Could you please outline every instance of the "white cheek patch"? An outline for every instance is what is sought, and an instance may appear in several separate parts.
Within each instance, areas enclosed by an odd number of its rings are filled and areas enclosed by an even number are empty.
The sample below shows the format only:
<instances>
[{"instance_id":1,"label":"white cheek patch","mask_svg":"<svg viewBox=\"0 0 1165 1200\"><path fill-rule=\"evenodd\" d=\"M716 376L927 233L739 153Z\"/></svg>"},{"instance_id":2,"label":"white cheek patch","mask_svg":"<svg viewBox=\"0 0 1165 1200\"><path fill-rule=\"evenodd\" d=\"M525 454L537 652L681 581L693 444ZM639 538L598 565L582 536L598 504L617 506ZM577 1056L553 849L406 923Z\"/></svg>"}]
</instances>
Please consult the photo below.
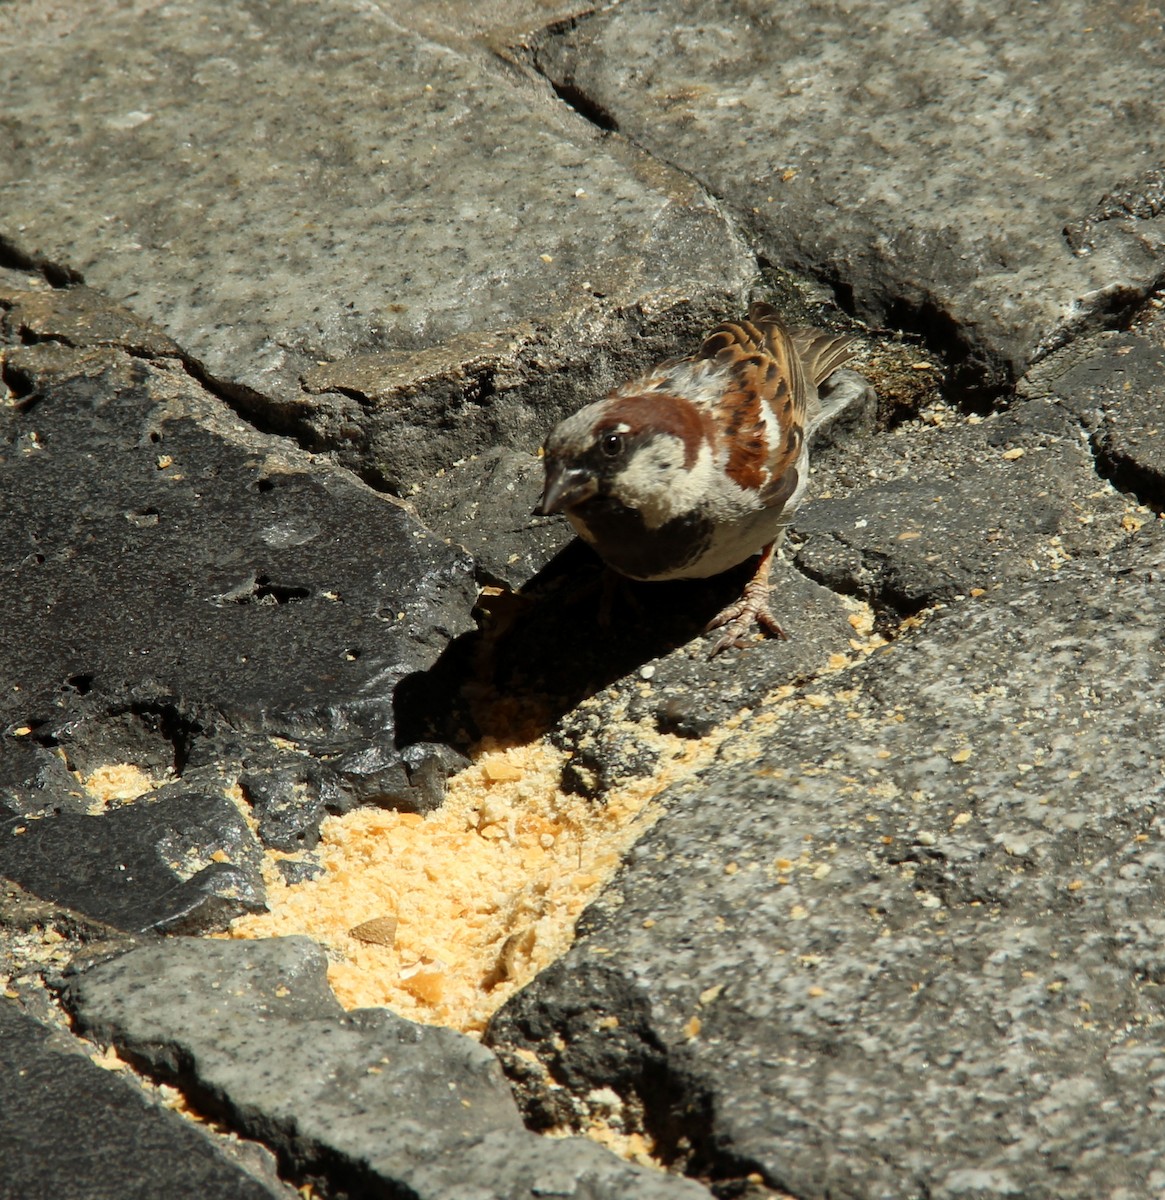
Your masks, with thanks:
<instances>
[{"instance_id":1,"label":"white cheek patch","mask_svg":"<svg viewBox=\"0 0 1165 1200\"><path fill-rule=\"evenodd\" d=\"M658 436L637 449L628 465L615 479L615 493L624 504L639 511L648 529L656 529L673 518L690 513L708 494L713 481L714 467L711 451L707 445L702 445L695 463L688 470L684 466L684 445L677 437Z\"/></svg>"}]
</instances>

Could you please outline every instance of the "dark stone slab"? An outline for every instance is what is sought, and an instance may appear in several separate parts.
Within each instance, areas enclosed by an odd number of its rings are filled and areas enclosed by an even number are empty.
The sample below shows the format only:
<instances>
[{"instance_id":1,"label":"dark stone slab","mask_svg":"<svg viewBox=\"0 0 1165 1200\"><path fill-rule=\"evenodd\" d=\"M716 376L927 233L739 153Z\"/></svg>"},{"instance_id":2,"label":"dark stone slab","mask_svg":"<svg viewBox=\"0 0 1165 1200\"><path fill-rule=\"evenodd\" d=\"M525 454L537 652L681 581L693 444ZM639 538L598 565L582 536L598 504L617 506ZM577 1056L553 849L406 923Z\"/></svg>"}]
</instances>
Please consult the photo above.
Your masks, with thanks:
<instances>
[{"instance_id":1,"label":"dark stone slab","mask_svg":"<svg viewBox=\"0 0 1165 1200\"><path fill-rule=\"evenodd\" d=\"M247 755L247 768L238 781L259 822L258 832L263 844L277 850L294 851L313 848L318 843L320 822L327 813L344 813L360 803L385 804L404 812L426 813L437 809L444 799L446 778L469 763L465 757L445 744L422 742L399 746L395 731L377 736L339 755L328 755L326 763L304 755Z\"/></svg>"},{"instance_id":2,"label":"dark stone slab","mask_svg":"<svg viewBox=\"0 0 1165 1200\"><path fill-rule=\"evenodd\" d=\"M344 473L316 469L273 446L265 457L252 445L234 445L196 419L203 396L184 374L112 354L90 353L84 361L63 362L54 347L33 347L8 361L31 376L27 401L5 416L4 488L15 506L2 549L20 598L4 670L21 689L7 710L37 725L53 720L61 701L109 693L143 708L191 696L189 719L222 720L288 738L326 737L353 725L376 731L392 725L391 694L364 688L371 678L419 665L468 624L469 563L427 533L404 509L385 501ZM118 471L103 469L116 456Z\"/></svg>"},{"instance_id":3,"label":"dark stone slab","mask_svg":"<svg viewBox=\"0 0 1165 1200\"><path fill-rule=\"evenodd\" d=\"M920 1L894 7L827 3L776 14L745 1L689 0L666 6L635 0L553 28L536 47L536 62L578 112L691 174L741 214L769 262L816 274L871 323L920 330L956 365L958 382L988 389L1009 385L1037 357L1084 330L1110 326L1159 285L1165 241L1157 109L1142 99L1153 94L1163 65L1156 17L1131 18L1122 6L1060 0L1051 7L995 9Z\"/></svg>"},{"instance_id":4,"label":"dark stone slab","mask_svg":"<svg viewBox=\"0 0 1165 1200\"><path fill-rule=\"evenodd\" d=\"M283 821L269 805L263 835L310 844L322 813L365 802L432 808L456 759L434 746L401 751L409 716L395 711L395 686L406 675L431 666L451 638L473 627L470 615L476 590L470 560L424 529L407 509L380 496L348 474L243 425L172 358L152 358L151 335L91 295L59 290L6 293L4 376L15 401L0 411L0 487L9 499L9 518L0 530L0 558L11 588L0 671L11 684L0 700L0 766L7 807L16 811L84 810L89 801L76 780L107 763L132 762L157 781L235 761L255 776L299 758L318 784L304 814Z\"/></svg>"},{"instance_id":5,"label":"dark stone slab","mask_svg":"<svg viewBox=\"0 0 1165 1200\"><path fill-rule=\"evenodd\" d=\"M36 819L16 817L0 823L0 875L42 898L62 904L100 922L128 932L157 931L191 933L223 930L236 916L264 909L265 891L260 870L261 849L235 806L222 795L199 793L177 785L155 798L143 798L98 816L64 812Z\"/></svg>"},{"instance_id":6,"label":"dark stone slab","mask_svg":"<svg viewBox=\"0 0 1165 1200\"><path fill-rule=\"evenodd\" d=\"M297 1179L327 1178L330 1187L365 1193L389 1192L445 1200L473 1192L501 1198L555 1195L583 1198L706 1196L702 1188L624 1163L594 1144L540 1139L523 1128L514 1100L494 1056L471 1039L446 1029L416 1025L380 1008L344 1014L327 987L325 955L306 938L290 938L261 942L172 941L139 949L84 971L72 980L67 999L81 1029L152 1072L176 1082L202 1106L241 1131L262 1135Z\"/></svg>"},{"instance_id":7,"label":"dark stone slab","mask_svg":"<svg viewBox=\"0 0 1165 1200\"><path fill-rule=\"evenodd\" d=\"M1097 475L1097 465L1077 419L1053 403L1033 399L1014 403L984 419L947 410L941 424L898 430L894 436L868 440L837 460L830 479L817 482L830 495L821 496L798 515L793 536L796 566L830 588L865 597L880 608L904 615L1018 579L1037 577L1074 559L1102 553L1123 541L1128 533L1121 523L1130 504Z\"/></svg>"},{"instance_id":8,"label":"dark stone slab","mask_svg":"<svg viewBox=\"0 0 1165 1200\"><path fill-rule=\"evenodd\" d=\"M112 1195L132 1200L151 1200L160 1195L197 1196L212 1200L285 1200L295 1194L279 1183L271 1169L263 1179L229 1158L198 1128L147 1098L140 1088L93 1063L56 1032L23 1013L15 1003L0 998L0 1159L3 1163L0 1194L5 1200L33 1200L38 1197L79 1200Z\"/></svg>"},{"instance_id":9,"label":"dark stone slab","mask_svg":"<svg viewBox=\"0 0 1165 1200\"><path fill-rule=\"evenodd\" d=\"M312 849L318 843L320 823L329 810L338 811L349 807L333 773L311 758L304 756L286 756L273 767L246 770L239 778L239 785L258 821L258 833L264 844L273 849L291 852L302 849Z\"/></svg>"},{"instance_id":10,"label":"dark stone slab","mask_svg":"<svg viewBox=\"0 0 1165 1200\"><path fill-rule=\"evenodd\" d=\"M1165 858L1158 802L1163 785L1153 732L1165 697L1164 538L1147 528L1122 550L956 605L813 696L798 694L751 720L722 748L720 765L665 796L666 811L598 903L584 914L574 948L498 1013L487 1039L502 1051L536 1052L545 1074L514 1057L529 1116L544 1123L578 1120L594 1088L611 1087L642 1108L662 1147L715 1179L759 1171L767 1184L806 1198L928 1195L936 1200L1022 1196L1030 1200L1150 1199L1163 1190L1157 1085L1165 1060L1158 987Z\"/></svg>"}]
</instances>

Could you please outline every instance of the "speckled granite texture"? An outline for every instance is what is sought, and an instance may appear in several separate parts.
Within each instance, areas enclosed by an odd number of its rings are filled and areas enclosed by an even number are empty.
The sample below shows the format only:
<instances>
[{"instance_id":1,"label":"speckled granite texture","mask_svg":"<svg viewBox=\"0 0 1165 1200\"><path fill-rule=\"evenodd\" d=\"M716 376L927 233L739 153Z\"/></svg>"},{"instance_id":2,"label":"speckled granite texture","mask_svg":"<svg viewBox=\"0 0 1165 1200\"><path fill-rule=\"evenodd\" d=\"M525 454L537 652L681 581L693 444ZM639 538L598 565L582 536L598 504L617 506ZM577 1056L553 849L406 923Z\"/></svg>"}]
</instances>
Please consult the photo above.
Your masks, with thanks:
<instances>
[{"instance_id":1,"label":"speckled granite texture","mask_svg":"<svg viewBox=\"0 0 1165 1200\"><path fill-rule=\"evenodd\" d=\"M303 1194L467 1200L790 1197L803 1200L1151 1200L1162 1195L1162 708L1165 697L1165 199L1156 98L1165 68L1163 15L1151 7L1064 1L998 13L968 2L792 6L632 0L606 7L510 0L212 2L0 4L0 602L0 1200L194 1192L208 1200ZM327 984L325 951L304 937L238 943L208 936L268 902L274 861L289 879L319 872L320 821L364 804L429 813L478 736L510 737L520 711L569 756L561 786L596 803L663 770L658 734L700 762L662 793L659 817L580 921L575 947L499 1010L482 1042L375 1009L344 1012ZM757 298L859 337L857 369L876 389L821 439L809 495L774 572L776 609L791 636L708 661L702 628L743 579L605 590L594 560L560 522L536 517L539 442L553 422L652 359L689 352L706 326ZM577 1133L617 1112L656 1163L630 1162Z\"/></svg>"}]
</instances>

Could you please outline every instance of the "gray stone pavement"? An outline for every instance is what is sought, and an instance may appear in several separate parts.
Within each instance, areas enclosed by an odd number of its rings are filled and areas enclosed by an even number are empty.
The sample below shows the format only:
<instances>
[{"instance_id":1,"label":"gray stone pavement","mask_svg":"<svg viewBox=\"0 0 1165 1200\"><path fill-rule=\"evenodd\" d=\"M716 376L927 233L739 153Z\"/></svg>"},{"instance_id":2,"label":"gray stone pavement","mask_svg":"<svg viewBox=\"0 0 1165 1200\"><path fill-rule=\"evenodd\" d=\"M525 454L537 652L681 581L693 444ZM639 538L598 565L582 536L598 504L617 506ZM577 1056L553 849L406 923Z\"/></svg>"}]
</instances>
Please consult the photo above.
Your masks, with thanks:
<instances>
[{"instance_id":1,"label":"gray stone pavement","mask_svg":"<svg viewBox=\"0 0 1165 1200\"><path fill-rule=\"evenodd\" d=\"M873 1200L1148 1200L1162 1194L1162 701L1165 472L1165 175L1157 100L1165 64L1163 15L1149 5L842 5L461 3L8 1L0 13L0 1199L121 1195L502 1197L755 1196ZM717 749L662 794L659 818L580 921L576 945L503 1006L480 1041L371 1008L345 1013L328 986L324 951L302 937L240 943L208 937L267 904L273 860L289 880L327 868L312 856L324 817L369 805L427 814L481 733L505 740L513 707L542 713L539 730L568 755L561 786L597 804L662 771L658 735ZM628 587L606 619L595 563L559 523L533 518L540 441L553 422L652 359L688 352L704 328L756 298L860 336L859 369L878 390L821 444L809 496L774 576L789 638L708 660L700 628L741 582ZM615 1106L658 1164L631 1163L578 1134ZM116 762L141 782L134 799L95 803L95 778Z\"/></svg>"}]
</instances>

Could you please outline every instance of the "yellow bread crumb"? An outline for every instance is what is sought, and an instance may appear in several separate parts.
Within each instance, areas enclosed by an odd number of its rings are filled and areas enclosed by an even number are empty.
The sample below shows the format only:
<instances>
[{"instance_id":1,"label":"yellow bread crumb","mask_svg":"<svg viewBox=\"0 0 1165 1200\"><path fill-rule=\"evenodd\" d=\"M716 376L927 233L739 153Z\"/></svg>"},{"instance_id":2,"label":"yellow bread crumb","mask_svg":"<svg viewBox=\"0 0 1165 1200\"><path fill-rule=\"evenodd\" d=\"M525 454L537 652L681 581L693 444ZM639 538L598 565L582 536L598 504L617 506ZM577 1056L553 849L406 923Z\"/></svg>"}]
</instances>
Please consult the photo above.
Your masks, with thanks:
<instances>
[{"instance_id":1,"label":"yellow bread crumb","mask_svg":"<svg viewBox=\"0 0 1165 1200\"><path fill-rule=\"evenodd\" d=\"M666 767L652 779L636 780L601 803L559 790L564 754L546 740L500 750L487 745L473 764L450 779L443 807L426 816L367 808L324 819L317 854L325 872L317 878L289 886L271 856L264 869L270 911L238 919L229 936L252 938L305 934L322 943L329 955L329 981L345 1008L387 1005L407 1018L480 1033L492 1013L514 992L569 948L576 919L614 874L624 852L655 819L651 798L713 752L712 747L658 734Z\"/></svg>"}]
</instances>

